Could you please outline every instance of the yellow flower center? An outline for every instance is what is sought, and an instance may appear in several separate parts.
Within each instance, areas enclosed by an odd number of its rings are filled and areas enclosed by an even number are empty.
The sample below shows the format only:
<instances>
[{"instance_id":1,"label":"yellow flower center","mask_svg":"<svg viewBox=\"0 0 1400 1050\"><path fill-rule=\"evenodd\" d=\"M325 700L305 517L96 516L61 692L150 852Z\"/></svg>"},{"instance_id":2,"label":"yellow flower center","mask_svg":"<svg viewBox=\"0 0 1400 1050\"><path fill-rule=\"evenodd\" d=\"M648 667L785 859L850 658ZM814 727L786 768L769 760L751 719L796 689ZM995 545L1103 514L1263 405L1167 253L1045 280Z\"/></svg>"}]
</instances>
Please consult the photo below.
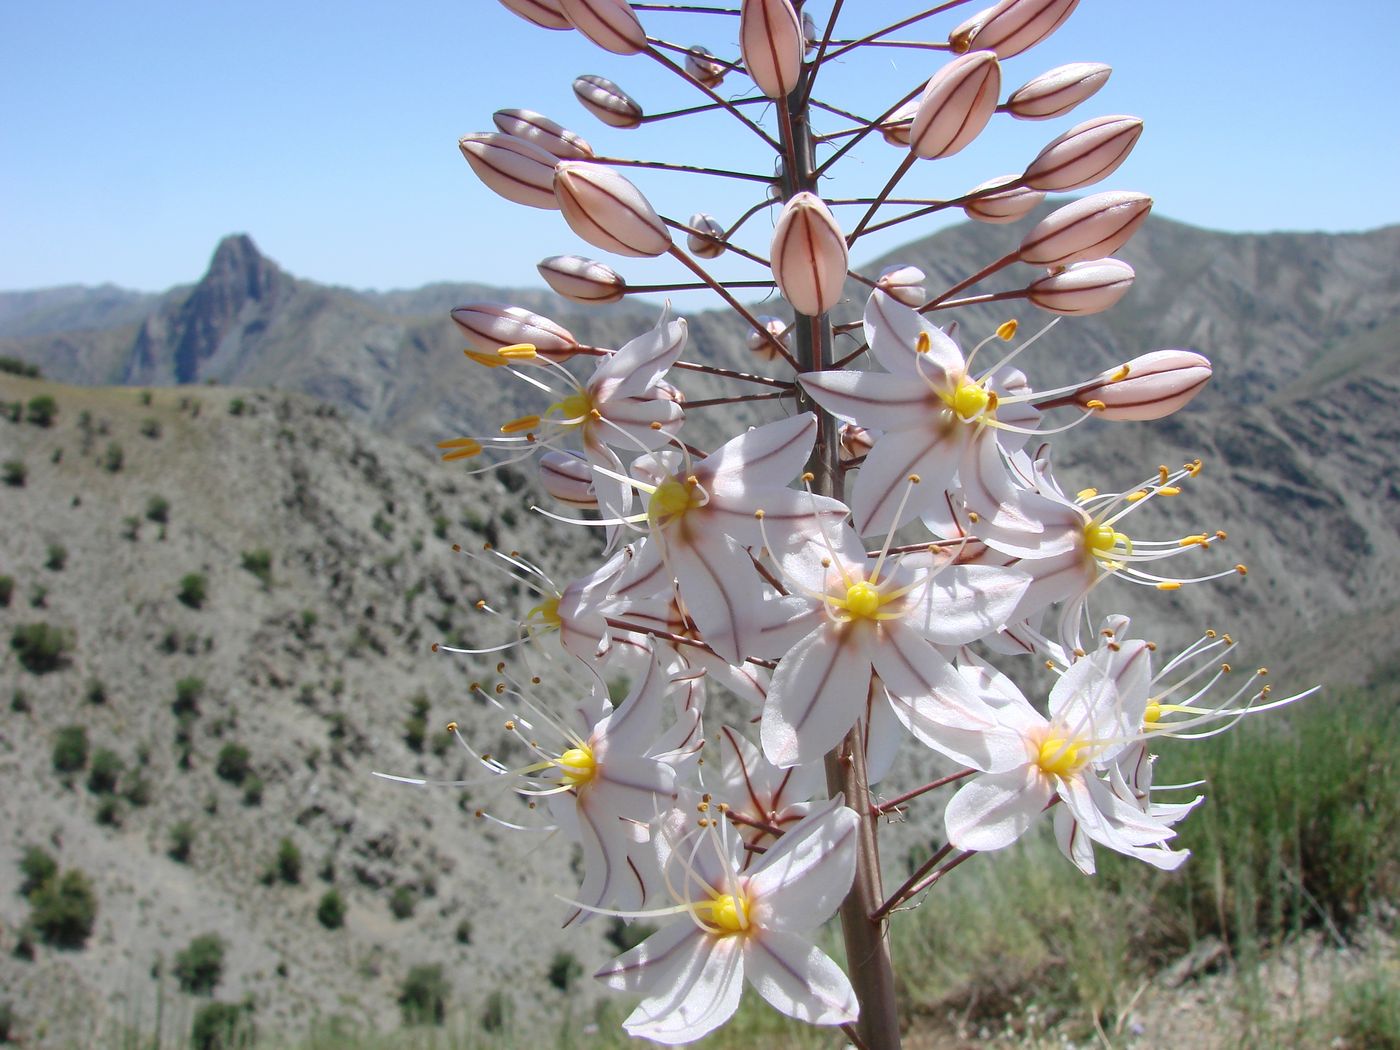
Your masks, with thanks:
<instances>
[{"instance_id":1,"label":"yellow flower center","mask_svg":"<svg viewBox=\"0 0 1400 1050\"><path fill-rule=\"evenodd\" d=\"M746 898L726 894L717 896L707 902L702 902L696 905L696 910L723 935L728 935L743 932L749 928L748 912L749 908Z\"/></svg>"},{"instance_id":2,"label":"yellow flower center","mask_svg":"<svg viewBox=\"0 0 1400 1050\"><path fill-rule=\"evenodd\" d=\"M994 414L996 403L995 395L979 384L965 379L960 381L952 396L945 399L954 412L965 421L970 421L984 414L989 415Z\"/></svg>"},{"instance_id":3,"label":"yellow flower center","mask_svg":"<svg viewBox=\"0 0 1400 1050\"><path fill-rule=\"evenodd\" d=\"M557 595L546 599L531 609L526 617L526 622L535 622L542 626L553 628L558 628L561 624L561 618L558 611L560 599Z\"/></svg>"},{"instance_id":4,"label":"yellow flower center","mask_svg":"<svg viewBox=\"0 0 1400 1050\"><path fill-rule=\"evenodd\" d=\"M1161 704L1157 701L1153 700L1148 702L1144 712L1143 719L1145 726L1150 727L1154 726L1160 719L1163 712Z\"/></svg>"},{"instance_id":5,"label":"yellow flower center","mask_svg":"<svg viewBox=\"0 0 1400 1050\"><path fill-rule=\"evenodd\" d=\"M881 605L881 596L877 588L869 582L863 581L849 585L843 604L853 618L874 618Z\"/></svg>"},{"instance_id":6,"label":"yellow flower center","mask_svg":"<svg viewBox=\"0 0 1400 1050\"><path fill-rule=\"evenodd\" d=\"M1124 534L1115 530L1111 525L1098 522L1091 522L1084 527L1085 546L1088 552L1101 560L1113 562L1118 561L1132 554L1132 541Z\"/></svg>"},{"instance_id":7,"label":"yellow flower center","mask_svg":"<svg viewBox=\"0 0 1400 1050\"><path fill-rule=\"evenodd\" d=\"M1088 756L1080 754L1087 749L1087 742L1056 737L1046 738L1040 747L1036 762L1045 773L1060 776L1070 776L1088 762Z\"/></svg>"},{"instance_id":8,"label":"yellow flower center","mask_svg":"<svg viewBox=\"0 0 1400 1050\"><path fill-rule=\"evenodd\" d=\"M702 498L698 481L692 477L681 482L672 477L662 482L652 494L648 506L648 518L651 523L658 526L665 526L702 502Z\"/></svg>"},{"instance_id":9,"label":"yellow flower center","mask_svg":"<svg viewBox=\"0 0 1400 1050\"><path fill-rule=\"evenodd\" d=\"M572 748L564 752L555 762L560 769L565 784L575 788L589 783L596 773L597 765L591 749L586 746L576 748Z\"/></svg>"},{"instance_id":10,"label":"yellow flower center","mask_svg":"<svg viewBox=\"0 0 1400 1050\"><path fill-rule=\"evenodd\" d=\"M580 391L561 400L550 407L548 414L557 415L561 424L576 426L585 421L593 410L593 406L590 397L584 392Z\"/></svg>"}]
</instances>

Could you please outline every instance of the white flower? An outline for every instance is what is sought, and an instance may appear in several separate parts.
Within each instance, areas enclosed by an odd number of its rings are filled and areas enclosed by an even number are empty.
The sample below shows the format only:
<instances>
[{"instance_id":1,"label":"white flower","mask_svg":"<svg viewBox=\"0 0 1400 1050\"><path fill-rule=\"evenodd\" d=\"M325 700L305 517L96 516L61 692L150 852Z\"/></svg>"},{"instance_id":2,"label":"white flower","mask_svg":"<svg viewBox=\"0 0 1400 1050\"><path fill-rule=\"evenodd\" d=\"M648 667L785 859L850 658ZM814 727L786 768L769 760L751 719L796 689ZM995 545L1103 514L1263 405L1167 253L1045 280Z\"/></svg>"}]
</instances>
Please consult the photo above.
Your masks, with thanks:
<instances>
[{"instance_id":1,"label":"white flower","mask_svg":"<svg viewBox=\"0 0 1400 1050\"><path fill-rule=\"evenodd\" d=\"M748 872L741 869L742 841L728 826L702 817L699 827L685 831L689 816L683 810L672 811L657 834L669 887L679 904L669 912L685 914L594 975L611 988L644 996L623 1025L629 1034L668 1044L692 1043L728 1020L737 1009L745 977L769 1003L784 1014L815 1025L838 1025L855 1020L859 1006L846 974L805 936L832 915L849 890L855 872L857 815L835 799L819 805L789 831Z\"/></svg>"}]
</instances>

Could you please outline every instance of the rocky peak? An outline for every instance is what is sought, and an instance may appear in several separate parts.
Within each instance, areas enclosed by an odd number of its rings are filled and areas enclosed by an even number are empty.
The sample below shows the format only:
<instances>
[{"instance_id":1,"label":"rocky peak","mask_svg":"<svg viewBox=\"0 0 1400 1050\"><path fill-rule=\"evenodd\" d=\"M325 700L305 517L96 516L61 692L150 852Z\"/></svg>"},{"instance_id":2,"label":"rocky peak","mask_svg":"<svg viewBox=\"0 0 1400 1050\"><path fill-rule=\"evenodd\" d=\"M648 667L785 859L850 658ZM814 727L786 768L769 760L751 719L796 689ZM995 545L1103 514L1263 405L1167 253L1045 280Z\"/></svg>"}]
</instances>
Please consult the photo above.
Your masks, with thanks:
<instances>
[{"instance_id":1,"label":"rocky peak","mask_svg":"<svg viewBox=\"0 0 1400 1050\"><path fill-rule=\"evenodd\" d=\"M216 247L209 268L181 307L176 329L179 334L174 356L174 377L178 383L196 382L203 378L201 366L218 351L225 338L268 314L291 287L292 279L259 252L252 239L246 234L233 234L223 238Z\"/></svg>"}]
</instances>

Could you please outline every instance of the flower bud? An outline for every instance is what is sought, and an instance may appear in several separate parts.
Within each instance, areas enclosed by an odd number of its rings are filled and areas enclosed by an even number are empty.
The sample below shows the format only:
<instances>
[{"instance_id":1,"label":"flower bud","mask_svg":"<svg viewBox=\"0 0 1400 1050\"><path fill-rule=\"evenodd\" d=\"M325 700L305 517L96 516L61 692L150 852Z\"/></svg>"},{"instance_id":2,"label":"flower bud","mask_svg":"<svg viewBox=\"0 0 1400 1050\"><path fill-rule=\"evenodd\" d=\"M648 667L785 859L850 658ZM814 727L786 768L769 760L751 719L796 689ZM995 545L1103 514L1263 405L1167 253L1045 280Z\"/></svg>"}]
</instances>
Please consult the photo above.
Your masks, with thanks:
<instances>
[{"instance_id":1,"label":"flower bud","mask_svg":"<svg viewBox=\"0 0 1400 1050\"><path fill-rule=\"evenodd\" d=\"M804 10L801 16L805 55L810 56L814 54L821 39L817 29L815 20L809 12Z\"/></svg>"},{"instance_id":2,"label":"flower bud","mask_svg":"<svg viewBox=\"0 0 1400 1050\"><path fill-rule=\"evenodd\" d=\"M1212 368L1208 358L1185 349L1168 349L1149 352L1103 374L1074 393L1074 400L1080 407L1111 420L1141 421L1161 418L1174 412L1192 400L1211 378Z\"/></svg>"},{"instance_id":3,"label":"flower bud","mask_svg":"<svg viewBox=\"0 0 1400 1050\"><path fill-rule=\"evenodd\" d=\"M1118 259L1100 259L1093 261L1075 263L1062 270L1033 282L1027 289L1027 296L1034 305L1053 313L1073 316L1093 314L1104 311L1113 305L1125 294L1132 283L1135 275L1132 267Z\"/></svg>"},{"instance_id":4,"label":"flower bud","mask_svg":"<svg viewBox=\"0 0 1400 1050\"><path fill-rule=\"evenodd\" d=\"M817 316L827 311L839 301L843 289L848 262L847 247L844 236L828 208L816 194L804 190L787 201L775 227L770 257L772 271L780 291L797 312L809 316Z\"/></svg>"},{"instance_id":5,"label":"flower bud","mask_svg":"<svg viewBox=\"0 0 1400 1050\"><path fill-rule=\"evenodd\" d=\"M719 86L728 71L728 67L716 60L710 51L703 46L695 45L688 49L685 62L685 70L691 77L704 86L712 88Z\"/></svg>"},{"instance_id":6,"label":"flower bud","mask_svg":"<svg viewBox=\"0 0 1400 1050\"><path fill-rule=\"evenodd\" d=\"M597 508L598 502L593 484L592 469L586 460L574 453L557 450L550 450L543 453L538 460L537 469L542 486L549 495L566 504L582 508Z\"/></svg>"},{"instance_id":7,"label":"flower bud","mask_svg":"<svg viewBox=\"0 0 1400 1050\"><path fill-rule=\"evenodd\" d=\"M955 154L976 138L984 128L998 104L1000 88L1000 68L995 54L988 50L979 50L954 59L945 65L929 80L919 104L910 131L910 150L921 158L932 159Z\"/></svg>"},{"instance_id":8,"label":"flower bud","mask_svg":"<svg viewBox=\"0 0 1400 1050\"><path fill-rule=\"evenodd\" d=\"M920 106L921 98L915 98L906 103L889 116L880 126L881 133L886 142L892 145L908 147L910 143L913 119Z\"/></svg>"},{"instance_id":9,"label":"flower bud","mask_svg":"<svg viewBox=\"0 0 1400 1050\"><path fill-rule=\"evenodd\" d=\"M526 109L502 109L493 114L493 121L502 133L530 142L559 159L590 159L595 156L594 150L582 137L540 114Z\"/></svg>"},{"instance_id":10,"label":"flower bud","mask_svg":"<svg viewBox=\"0 0 1400 1050\"><path fill-rule=\"evenodd\" d=\"M614 54L625 55L637 54L647 48L646 34L630 4L624 0L557 0L563 13L581 33L598 46Z\"/></svg>"},{"instance_id":11,"label":"flower bud","mask_svg":"<svg viewBox=\"0 0 1400 1050\"><path fill-rule=\"evenodd\" d=\"M875 444L875 435L864 427L851 423L841 424L838 432L839 448L839 455L842 462L848 462L868 454Z\"/></svg>"},{"instance_id":12,"label":"flower bud","mask_svg":"<svg viewBox=\"0 0 1400 1050\"><path fill-rule=\"evenodd\" d=\"M459 140L459 148L477 176L493 191L510 201L539 209L558 210L552 187L556 158L540 147L522 139L499 133L468 134Z\"/></svg>"},{"instance_id":13,"label":"flower bud","mask_svg":"<svg viewBox=\"0 0 1400 1050\"><path fill-rule=\"evenodd\" d=\"M1075 262L1107 257L1124 245L1147 218L1154 201L1146 195L1134 192L1117 191L1096 194L1071 203L1051 213L1026 235L1019 248L1020 261L1036 266L1063 267Z\"/></svg>"},{"instance_id":14,"label":"flower bud","mask_svg":"<svg viewBox=\"0 0 1400 1050\"><path fill-rule=\"evenodd\" d=\"M567 359L577 353L580 343L570 332L550 319L519 307L493 303L476 303L456 307L451 312L451 317L469 344L477 351L488 356L496 355L502 348L522 344L532 344L540 355L557 361Z\"/></svg>"},{"instance_id":15,"label":"flower bud","mask_svg":"<svg viewBox=\"0 0 1400 1050\"><path fill-rule=\"evenodd\" d=\"M805 41L801 22L789 0L742 0L740 18L740 49L746 71L767 98L784 99L795 87L800 75Z\"/></svg>"},{"instance_id":16,"label":"flower bud","mask_svg":"<svg viewBox=\"0 0 1400 1050\"><path fill-rule=\"evenodd\" d=\"M778 346L788 347L787 333L789 326L782 318L764 315L757 318L771 338L767 338L759 332L751 331L747 337L748 349L761 360L772 361L779 357Z\"/></svg>"},{"instance_id":17,"label":"flower bud","mask_svg":"<svg viewBox=\"0 0 1400 1050\"><path fill-rule=\"evenodd\" d=\"M574 255L563 255L546 258L537 265L538 271L552 290L571 301L588 304L617 302L626 292L626 282L616 271L601 262Z\"/></svg>"},{"instance_id":18,"label":"flower bud","mask_svg":"<svg viewBox=\"0 0 1400 1050\"><path fill-rule=\"evenodd\" d=\"M1035 189L1058 192L1090 185L1112 173L1129 154L1142 132L1142 122L1139 118L1121 115L1100 117L1077 125L1048 144L1032 162L1023 176L1026 184Z\"/></svg>"},{"instance_id":19,"label":"flower bud","mask_svg":"<svg viewBox=\"0 0 1400 1050\"><path fill-rule=\"evenodd\" d=\"M1097 92L1109 79L1112 67L1099 63L1077 62L1057 67L1032 79L1012 94L1006 104L1006 108L1015 118L1029 120L1044 120L1064 115Z\"/></svg>"},{"instance_id":20,"label":"flower bud","mask_svg":"<svg viewBox=\"0 0 1400 1050\"><path fill-rule=\"evenodd\" d=\"M928 300L924 283L927 275L917 267L910 265L890 266L882 271L876 283L878 288L897 301L907 306L918 307Z\"/></svg>"},{"instance_id":21,"label":"flower bud","mask_svg":"<svg viewBox=\"0 0 1400 1050\"><path fill-rule=\"evenodd\" d=\"M578 161L562 161L556 166L554 180L555 194L564 217L575 233L594 246L621 255L633 257L651 257L663 254L672 246L670 232L640 190L626 178L607 166Z\"/></svg>"},{"instance_id":22,"label":"flower bud","mask_svg":"<svg viewBox=\"0 0 1400 1050\"><path fill-rule=\"evenodd\" d=\"M1003 60L1029 49L1046 38L1067 19L1077 5L1078 0L1002 0L973 16L950 33L949 42L953 51L959 54L978 49L992 50Z\"/></svg>"},{"instance_id":23,"label":"flower bud","mask_svg":"<svg viewBox=\"0 0 1400 1050\"><path fill-rule=\"evenodd\" d=\"M501 0L503 6L530 22L543 28L554 30L568 30L574 27L562 10L559 0Z\"/></svg>"},{"instance_id":24,"label":"flower bud","mask_svg":"<svg viewBox=\"0 0 1400 1050\"><path fill-rule=\"evenodd\" d=\"M580 103L602 122L610 126L626 129L634 128L642 124L643 108L613 82L597 75L583 75L573 80L573 90Z\"/></svg>"},{"instance_id":25,"label":"flower bud","mask_svg":"<svg viewBox=\"0 0 1400 1050\"><path fill-rule=\"evenodd\" d=\"M1019 177L1014 175L997 177L981 184L970 191L962 208L968 218L992 224L1003 224L1013 222L1023 217L1036 207L1046 197L1044 192L1017 185ZM1008 187L995 192L988 192L999 186Z\"/></svg>"},{"instance_id":26,"label":"flower bud","mask_svg":"<svg viewBox=\"0 0 1400 1050\"><path fill-rule=\"evenodd\" d=\"M687 234L687 246L692 255L706 259L718 258L727 249L724 243L725 229L714 217L703 213L697 213L690 218L689 226L698 232Z\"/></svg>"}]
</instances>

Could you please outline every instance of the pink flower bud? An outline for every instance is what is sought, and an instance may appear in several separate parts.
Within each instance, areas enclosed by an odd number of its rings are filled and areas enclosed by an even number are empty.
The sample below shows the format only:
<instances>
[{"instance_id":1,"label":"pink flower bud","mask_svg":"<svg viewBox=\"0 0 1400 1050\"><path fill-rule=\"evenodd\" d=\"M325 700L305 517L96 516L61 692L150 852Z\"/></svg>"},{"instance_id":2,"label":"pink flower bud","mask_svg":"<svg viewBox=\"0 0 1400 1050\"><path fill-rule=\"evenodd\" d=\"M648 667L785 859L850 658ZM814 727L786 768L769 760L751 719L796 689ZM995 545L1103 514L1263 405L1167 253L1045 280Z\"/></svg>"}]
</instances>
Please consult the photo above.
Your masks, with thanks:
<instances>
[{"instance_id":1,"label":"pink flower bud","mask_svg":"<svg viewBox=\"0 0 1400 1050\"><path fill-rule=\"evenodd\" d=\"M524 140L500 133L478 133L468 135L459 140L459 148L477 176L492 190L510 201L539 209L558 210L552 187L556 158L542 148Z\"/></svg>"},{"instance_id":2,"label":"pink flower bud","mask_svg":"<svg viewBox=\"0 0 1400 1050\"><path fill-rule=\"evenodd\" d=\"M915 98L906 103L889 116L880 126L882 137L891 145L908 147L910 143L913 120L920 106L921 98Z\"/></svg>"},{"instance_id":3,"label":"pink flower bud","mask_svg":"<svg viewBox=\"0 0 1400 1050\"><path fill-rule=\"evenodd\" d=\"M751 331L747 337L748 349L761 360L772 361L779 357L778 345L787 348L788 342L786 335L789 326L782 318L764 315L757 318L771 338L767 338L756 331Z\"/></svg>"},{"instance_id":4,"label":"pink flower bud","mask_svg":"<svg viewBox=\"0 0 1400 1050\"><path fill-rule=\"evenodd\" d=\"M1035 305L1052 313L1074 316L1092 314L1104 311L1113 305L1125 294L1132 283L1135 275L1132 267L1118 259L1100 259L1093 261L1075 263L1062 270L1033 282L1027 290L1029 300Z\"/></svg>"},{"instance_id":5,"label":"pink flower bud","mask_svg":"<svg viewBox=\"0 0 1400 1050\"><path fill-rule=\"evenodd\" d=\"M1112 173L1129 154L1142 132L1142 122L1139 118L1119 115L1096 118L1077 125L1048 144L1032 162L1024 174L1025 183L1035 189L1058 192L1090 185Z\"/></svg>"},{"instance_id":6,"label":"pink flower bud","mask_svg":"<svg viewBox=\"0 0 1400 1050\"><path fill-rule=\"evenodd\" d=\"M1036 266L1063 267L1075 262L1107 257L1124 245L1147 218L1154 201L1147 195L1135 192L1115 191L1092 195L1055 210L1026 235L1020 246L1020 261Z\"/></svg>"},{"instance_id":7,"label":"pink flower bud","mask_svg":"<svg viewBox=\"0 0 1400 1050\"><path fill-rule=\"evenodd\" d=\"M552 290L571 301L588 304L617 302L626 293L626 282L616 271L601 262L574 255L563 255L546 258L536 265L538 270Z\"/></svg>"},{"instance_id":8,"label":"pink flower bud","mask_svg":"<svg viewBox=\"0 0 1400 1050\"><path fill-rule=\"evenodd\" d=\"M1046 197L1044 192L1017 185L1019 176L1002 176L983 183L971 190L968 194L981 194L966 201L962 207L968 218L991 224L1003 224L1013 222L1023 217L1036 207ZM1008 187L995 192L981 193L999 186Z\"/></svg>"},{"instance_id":9,"label":"pink flower bud","mask_svg":"<svg viewBox=\"0 0 1400 1050\"><path fill-rule=\"evenodd\" d=\"M1080 407L1111 420L1141 421L1161 418L1175 412L1193 399L1211 378L1212 368L1208 358L1183 348L1149 352L1103 374L1096 380L1076 391L1073 399Z\"/></svg>"},{"instance_id":10,"label":"pink flower bud","mask_svg":"<svg viewBox=\"0 0 1400 1050\"><path fill-rule=\"evenodd\" d=\"M602 122L610 126L626 129L634 128L642 124L643 108L613 82L597 75L583 75L573 80L573 90L580 103Z\"/></svg>"},{"instance_id":11,"label":"pink flower bud","mask_svg":"<svg viewBox=\"0 0 1400 1050\"><path fill-rule=\"evenodd\" d=\"M595 155L593 149L582 137L540 114L526 109L502 109L493 114L493 121L502 133L530 142L559 159L590 159Z\"/></svg>"},{"instance_id":12,"label":"pink flower bud","mask_svg":"<svg viewBox=\"0 0 1400 1050\"><path fill-rule=\"evenodd\" d=\"M575 233L594 246L621 255L633 257L654 257L665 253L673 245L669 231L640 190L625 177L607 166L578 161L561 161L556 166L554 178L555 194L564 217Z\"/></svg>"},{"instance_id":13,"label":"pink flower bud","mask_svg":"<svg viewBox=\"0 0 1400 1050\"><path fill-rule=\"evenodd\" d=\"M740 20L740 48L746 71L763 93L771 99L785 98L795 87L800 75L805 43L801 22L789 0L742 0Z\"/></svg>"},{"instance_id":14,"label":"pink flower bud","mask_svg":"<svg viewBox=\"0 0 1400 1050\"><path fill-rule=\"evenodd\" d=\"M532 344L539 354L556 361L565 360L577 353L580 343L569 331L550 319L519 307L493 303L476 303L457 307L451 311L451 317L469 344L484 355L495 355L501 348L521 344Z\"/></svg>"},{"instance_id":15,"label":"pink flower bud","mask_svg":"<svg viewBox=\"0 0 1400 1050\"><path fill-rule=\"evenodd\" d=\"M501 0L503 6L530 22L543 28L554 30L568 30L574 27L562 10L559 0Z\"/></svg>"},{"instance_id":16,"label":"pink flower bud","mask_svg":"<svg viewBox=\"0 0 1400 1050\"><path fill-rule=\"evenodd\" d=\"M595 508L599 505L593 484L592 469L588 462L577 454L556 450L548 450L539 457L537 468L542 486L549 495L566 504L582 508Z\"/></svg>"},{"instance_id":17,"label":"pink flower bud","mask_svg":"<svg viewBox=\"0 0 1400 1050\"><path fill-rule=\"evenodd\" d=\"M964 148L983 130L998 104L1000 88L1000 68L995 54L989 50L979 50L954 59L945 65L929 80L919 104L910 132L910 150L921 158L930 159L952 155Z\"/></svg>"},{"instance_id":18,"label":"pink flower bud","mask_svg":"<svg viewBox=\"0 0 1400 1050\"><path fill-rule=\"evenodd\" d=\"M1109 79L1112 67L1099 63L1078 62L1057 67L1032 79L1012 94L1006 104L1006 108L1016 119L1043 120L1064 115L1097 92Z\"/></svg>"},{"instance_id":19,"label":"pink flower bud","mask_svg":"<svg viewBox=\"0 0 1400 1050\"><path fill-rule=\"evenodd\" d=\"M702 213L697 213L692 216L688 225L698 232L687 234L687 246L692 255L706 259L717 258L725 252L726 247L723 241L726 232L723 226L712 216Z\"/></svg>"},{"instance_id":20,"label":"pink flower bud","mask_svg":"<svg viewBox=\"0 0 1400 1050\"><path fill-rule=\"evenodd\" d=\"M924 283L927 275L917 267L909 265L887 267L880 275L876 286L897 301L907 306L918 307L928 300Z\"/></svg>"},{"instance_id":21,"label":"pink flower bud","mask_svg":"<svg viewBox=\"0 0 1400 1050\"><path fill-rule=\"evenodd\" d=\"M722 82L728 70L726 66L716 60L710 51L703 46L695 45L688 49L685 62L685 71L699 83L710 88L715 88Z\"/></svg>"},{"instance_id":22,"label":"pink flower bud","mask_svg":"<svg viewBox=\"0 0 1400 1050\"><path fill-rule=\"evenodd\" d=\"M971 17L950 33L949 42L954 52L959 54L978 49L992 50L1003 60L1026 50L1045 39L1067 19L1079 0L1001 0L993 6Z\"/></svg>"},{"instance_id":23,"label":"pink flower bud","mask_svg":"<svg viewBox=\"0 0 1400 1050\"><path fill-rule=\"evenodd\" d=\"M624 0L557 0L564 14L581 33L598 46L614 54L629 55L643 51L647 48L646 34L630 4Z\"/></svg>"},{"instance_id":24,"label":"pink flower bud","mask_svg":"<svg viewBox=\"0 0 1400 1050\"><path fill-rule=\"evenodd\" d=\"M839 301L843 289L848 262L847 247L844 236L828 208L816 194L803 191L787 201L775 227L770 258L773 275L783 295L799 314L817 316L827 311Z\"/></svg>"},{"instance_id":25,"label":"pink flower bud","mask_svg":"<svg viewBox=\"0 0 1400 1050\"><path fill-rule=\"evenodd\" d=\"M865 428L849 422L841 425L838 431L839 449L839 456L842 462L848 462L868 454L875 444L876 436Z\"/></svg>"},{"instance_id":26,"label":"pink flower bud","mask_svg":"<svg viewBox=\"0 0 1400 1050\"><path fill-rule=\"evenodd\" d=\"M804 54L808 56L814 54L820 41L820 36L817 29L816 23L810 12L803 10L801 17L804 45Z\"/></svg>"}]
</instances>

